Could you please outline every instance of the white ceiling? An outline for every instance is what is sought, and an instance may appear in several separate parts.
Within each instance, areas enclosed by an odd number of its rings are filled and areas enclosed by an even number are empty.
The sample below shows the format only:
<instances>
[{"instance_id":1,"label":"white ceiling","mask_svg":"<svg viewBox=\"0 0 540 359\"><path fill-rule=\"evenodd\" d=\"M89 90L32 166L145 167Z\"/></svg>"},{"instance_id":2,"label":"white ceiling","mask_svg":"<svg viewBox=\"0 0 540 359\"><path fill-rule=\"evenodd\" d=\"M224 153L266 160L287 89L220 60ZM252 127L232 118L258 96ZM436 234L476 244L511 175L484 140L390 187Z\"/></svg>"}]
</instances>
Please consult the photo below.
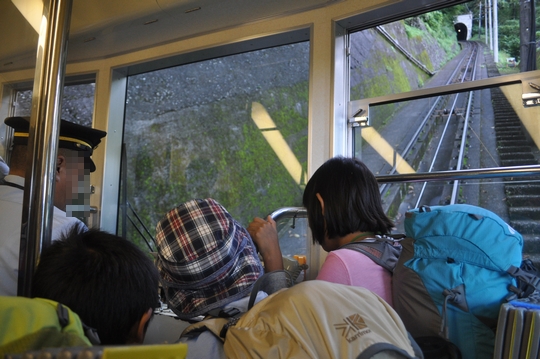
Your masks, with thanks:
<instances>
[{"instance_id":1,"label":"white ceiling","mask_svg":"<svg viewBox=\"0 0 540 359\"><path fill-rule=\"evenodd\" d=\"M217 30L236 26L284 14L304 11L314 8L323 7L340 0L73 0L73 5L68 50L68 62L108 57L153 45ZM11 0L0 0L0 33L2 37L0 41L0 72L34 67L38 35L15 6Z\"/></svg>"}]
</instances>

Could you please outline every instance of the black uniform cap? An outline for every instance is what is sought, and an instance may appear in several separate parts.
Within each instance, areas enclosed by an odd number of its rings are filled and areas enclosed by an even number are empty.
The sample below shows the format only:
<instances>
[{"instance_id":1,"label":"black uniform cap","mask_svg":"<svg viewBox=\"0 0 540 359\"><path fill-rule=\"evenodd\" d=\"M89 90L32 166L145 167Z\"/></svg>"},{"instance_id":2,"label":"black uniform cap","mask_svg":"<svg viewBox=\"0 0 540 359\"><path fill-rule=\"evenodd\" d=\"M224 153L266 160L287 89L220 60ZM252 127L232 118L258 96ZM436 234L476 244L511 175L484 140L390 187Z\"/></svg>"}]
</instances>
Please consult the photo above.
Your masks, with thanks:
<instances>
[{"instance_id":1,"label":"black uniform cap","mask_svg":"<svg viewBox=\"0 0 540 359\"><path fill-rule=\"evenodd\" d=\"M89 165L90 172L95 172L95 165L91 158L93 151L101 141L102 138L106 136L106 132L77 124L63 120L61 119L59 141L59 147L81 152L86 161ZM14 129L14 136L13 145L27 145L29 134L29 127L30 117L9 117L4 120L6 125Z\"/></svg>"}]
</instances>

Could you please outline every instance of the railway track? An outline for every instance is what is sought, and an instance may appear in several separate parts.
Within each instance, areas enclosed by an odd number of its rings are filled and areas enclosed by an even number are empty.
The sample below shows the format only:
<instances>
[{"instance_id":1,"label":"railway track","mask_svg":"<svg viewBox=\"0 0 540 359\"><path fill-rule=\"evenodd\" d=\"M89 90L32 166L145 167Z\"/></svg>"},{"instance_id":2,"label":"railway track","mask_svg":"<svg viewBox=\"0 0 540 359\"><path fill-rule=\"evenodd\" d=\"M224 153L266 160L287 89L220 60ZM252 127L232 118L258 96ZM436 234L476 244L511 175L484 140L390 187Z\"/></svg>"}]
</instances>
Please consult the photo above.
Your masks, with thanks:
<instances>
[{"instance_id":1,"label":"railway track","mask_svg":"<svg viewBox=\"0 0 540 359\"><path fill-rule=\"evenodd\" d=\"M461 169L468 149L467 130L469 126L469 116L474 99L473 92L438 96L431 99L432 106L426 112L422 121L415 121L414 117L407 118L412 128L418 128L412 137L402 137L402 141L408 141L407 145L400 145L404 149L400 154L409 164L419 172L446 171L452 169ZM425 182L426 183L392 184L383 184L380 188L387 212L394 216L398 227L396 231L401 231L403 216L406 210L424 205L435 205L453 203L458 201L458 195L461 191L457 183ZM478 47L476 43L466 43L462 56L456 64L454 69L443 82L447 84L464 82L474 80L477 75L475 70L478 66ZM393 174L397 170L388 165L382 173ZM416 102L414 106L423 106Z\"/></svg>"}]
</instances>

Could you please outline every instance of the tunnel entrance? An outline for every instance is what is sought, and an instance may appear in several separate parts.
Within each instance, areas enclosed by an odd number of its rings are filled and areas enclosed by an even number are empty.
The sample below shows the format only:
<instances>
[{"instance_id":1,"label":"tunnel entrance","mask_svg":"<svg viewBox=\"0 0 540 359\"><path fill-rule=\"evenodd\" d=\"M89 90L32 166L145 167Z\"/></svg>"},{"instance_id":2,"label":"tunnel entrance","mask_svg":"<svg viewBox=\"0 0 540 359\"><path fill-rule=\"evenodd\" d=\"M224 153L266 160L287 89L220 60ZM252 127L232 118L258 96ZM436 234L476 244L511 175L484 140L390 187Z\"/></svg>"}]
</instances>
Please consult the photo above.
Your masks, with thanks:
<instances>
[{"instance_id":1,"label":"tunnel entrance","mask_svg":"<svg viewBox=\"0 0 540 359\"><path fill-rule=\"evenodd\" d=\"M468 29L466 25L462 23L457 23L453 25L456 31L458 41L465 41L471 36L468 36Z\"/></svg>"}]
</instances>

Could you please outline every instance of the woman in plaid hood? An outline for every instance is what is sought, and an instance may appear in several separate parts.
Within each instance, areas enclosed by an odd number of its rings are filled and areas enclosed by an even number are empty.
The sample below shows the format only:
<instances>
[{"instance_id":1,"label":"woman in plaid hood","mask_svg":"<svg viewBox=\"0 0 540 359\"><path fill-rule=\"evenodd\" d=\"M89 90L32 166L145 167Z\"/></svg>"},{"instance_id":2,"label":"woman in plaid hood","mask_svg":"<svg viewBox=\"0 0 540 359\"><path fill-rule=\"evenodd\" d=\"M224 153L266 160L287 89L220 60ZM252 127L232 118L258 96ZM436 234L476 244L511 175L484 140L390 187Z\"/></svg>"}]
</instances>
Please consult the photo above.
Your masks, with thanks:
<instances>
[{"instance_id":1,"label":"woman in plaid hood","mask_svg":"<svg viewBox=\"0 0 540 359\"><path fill-rule=\"evenodd\" d=\"M217 315L224 310L234 308L241 312L246 312L252 289L257 279L263 275L264 271L258 256L256 246L246 229L229 214L223 206L213 199L195 199L182 204L168 212L156 227L156 240L158 252L156 263L161 277L161 281L169 308L181 319L188 319L203 315ZM211 333L207 331L179 339L189 345L188 358L200 358L207 357L217 358L224 357L223 342ZM276 276L267 293L257 292L257 302L272 292L289 285L281 285L288 282L284 272L282 260L273 260L281 257L281 253L272 253L272 261L265 262L266 272L275 271ZM264 243L256 243L264 261L268 257Z\"/></svg>"},{"instance_id":2,"label":"woman in plaid hood","mask_svg":"<svg viewBox=\"0 0 540 359\"><path fill-rule=\"evenodd\" d=\"M175 314L181 319L187 319L206 314L214 309L223 307L231 302L249 296L254 283L264 272L254 244L248 232L214 199L195 199L182 204L170 211L166 215L158 224L156 230L156 239L158 250L157 266L160 273L168 304Z\"/></svg>"}]
</instances>

